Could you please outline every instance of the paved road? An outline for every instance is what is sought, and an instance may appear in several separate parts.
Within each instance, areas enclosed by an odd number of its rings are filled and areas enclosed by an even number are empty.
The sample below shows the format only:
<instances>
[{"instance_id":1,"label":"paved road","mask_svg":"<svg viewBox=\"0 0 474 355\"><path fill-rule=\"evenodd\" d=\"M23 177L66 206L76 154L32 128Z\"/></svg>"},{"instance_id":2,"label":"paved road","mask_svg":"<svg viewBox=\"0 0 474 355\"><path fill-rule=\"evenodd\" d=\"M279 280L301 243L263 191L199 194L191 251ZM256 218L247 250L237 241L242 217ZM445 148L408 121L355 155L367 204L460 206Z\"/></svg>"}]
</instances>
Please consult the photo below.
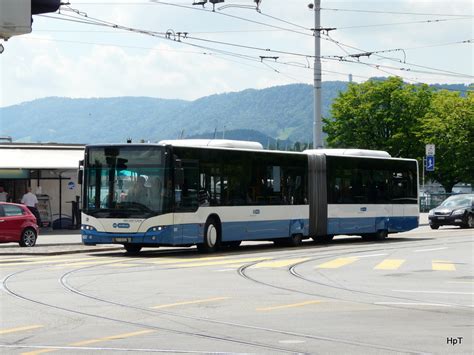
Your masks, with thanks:
<instances>
[{"instance_id":1,"label":"paved road","mask_svg":"<svg viewBox=\"0 0 474 355\"><path fill-rule=\"evenodd\" d=\"M447 227L434 232L425 226L417 230L392 237L383 243L363 242L356 238L337 238L331 245L318 245L309 241L299 248L276 248L267 243L247 243L239 250L211 255L200 255L194 249L148 249L137 257L126 256L122 251L90 252L79 254L38 256L18 255L2 256L0 263L1 292L0 352L36 354L52 352L70 354L97 352L111 354L125 351L137 354L163 352L182 353L321 353L386 354L401 353L473 353L473 289L474 285L472 231Z\"/></svg>"}]
</instances>

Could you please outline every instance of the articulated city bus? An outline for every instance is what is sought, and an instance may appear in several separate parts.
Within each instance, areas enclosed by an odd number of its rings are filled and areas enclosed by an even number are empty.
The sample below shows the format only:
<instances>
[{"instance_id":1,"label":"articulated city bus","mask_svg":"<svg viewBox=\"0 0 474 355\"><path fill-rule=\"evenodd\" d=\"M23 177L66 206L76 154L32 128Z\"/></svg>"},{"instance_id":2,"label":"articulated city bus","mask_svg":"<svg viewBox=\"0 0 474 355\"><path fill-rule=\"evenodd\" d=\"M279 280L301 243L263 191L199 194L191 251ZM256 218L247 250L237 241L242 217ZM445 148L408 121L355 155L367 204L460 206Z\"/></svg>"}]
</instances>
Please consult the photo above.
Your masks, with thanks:
<instances>
[{"instance_id":1,"label":"articulated city bus","mask_svg":"<svg viewBox=\"0 0 474 355\"><path fill-rule=\"evenodd\" d=\"M386 152L377 151L342 149L309 150L302 153L264 150L260 143L222 140L177 140L150 144L128 144L90 145L86 147L82 169L83 173L82 240L85 245L108 244L122 244L129 253L137 253L144 247L173 246L196 246L201 252L212 252L222 247L235 247L245 240L269 240L281 245L297 246L306 238L327 242L335 235L358 235L368 239L385 239L388 234L411 230L418 227L419 214L418 201L418 168L416 160L393 158Z\"/></svg>"}]
</instances>

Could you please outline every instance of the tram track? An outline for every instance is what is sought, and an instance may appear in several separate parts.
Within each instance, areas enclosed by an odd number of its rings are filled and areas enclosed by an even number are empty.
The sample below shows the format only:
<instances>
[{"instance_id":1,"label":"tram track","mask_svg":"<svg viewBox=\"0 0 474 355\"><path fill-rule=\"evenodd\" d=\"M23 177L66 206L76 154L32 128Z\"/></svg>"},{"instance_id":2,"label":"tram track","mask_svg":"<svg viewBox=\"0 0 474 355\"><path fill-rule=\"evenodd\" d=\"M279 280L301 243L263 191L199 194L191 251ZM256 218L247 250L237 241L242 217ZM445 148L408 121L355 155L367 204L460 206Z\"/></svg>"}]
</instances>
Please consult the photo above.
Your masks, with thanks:
<instances>
[{"instance_id":1,"label":"tram track","mask_svg":"<svg viewBox=\"0 0 474 355\"><path fill-rule=\"evenodd\" d=\"M234 327L261 331L283 335L294 336L300 338L322 341L333 343L343 344L365 348L395 352L403 352L409 354L422 354L422 352L411 350L389 347L381 345L354 341L331 337L314 335L295 332L272 328L256 326L207 318L179 314L174 312L153 310L141 307L126 304L102 298L85 293L71 286L67 281L68 277L77 272L87 269L94 268L95 266L73 270L68 272L63 275L60 280L61 284L65 288L71 292L86 298L112 305L142 311L149 313L166 315L190 320L216 324ZM257 264L259 262L246 265L249 266Z\"/></svg>"},{"instance_id":2,"label":"tram track","mask_svg":"<svg viewBox=\"0 0 474 355\"><path fill-rule=\"evenodd\" d=\"M380 248L365 250L358 250L314 257L288 266L287 270L290 275L304 281L331 289L335 289L352 293L364 294L369 296L382 297L399 301L422 302L421 300L405 297L396 296L387 294L377 293L339 286L332 285L328 283L321 282L307 278L296 271L296 267L305 264L333 257L356 255L360 253L382 252L397 251L414 247L405 245L401 247L385 248ZM263 261L258 261L238 268L238 274L242 277L247 280L266 287L303 295L314 297L321 297L338 301L350 302L365 305L369 305L373 306L374 302L364 302L353 298L341 297L337 297L325 294L305 291L273 284L268 282L257 279L248 275L247 270L251 267L257 265ZM433 313L446 313L442 310L418 309L411 309L415 311ZM406 309L404 306L388 305L376 305L380 307L396 309ZM454 307L472 310L472 307L455 304L445 304ZM422 245L425 247L432 247L446 244L444 243L431 243ZM451 244L465 243L471 241L460 241Z\"/></svg>"},{"instance_id":3,"label":"tram track","mask_svg":"<svg viewBox=\"0 0 474 355\"><path fill-rule=\"evenodd\" d=\"M214 319L183 315L178 313L160 310L152 310L90 295L69 285L68 278L87 269L93 269L99 266L93 265L69 271L61 275L59 279L61 286L68 291L89 299L107 304L133 309L152 314L160 314L178 318L255 330L292 336L319 341L344 344L370 349L417 354L421 353L420 351L394 348L381 345L336 338L294 332L283 330L224 321ZM40 301L14 291L9 287L8 283L23 273L39 269L35 268L12 273L2 280L2 286L7 293L22 300L76 314L143 328L165 331L180 335L197 337L214 340L234 343L266 350L288 353L296 353L286 348L227 337L223 337L195 332L189 332L137 322L133 322L113 317L101 316ZM292 276L297 277L307 282L312 282L297 274L296 267L305 263L326 258L358 253L377 252L410 248L421 241L410 241L410 246L402 246L378 245L374 248L366 249L367 244L362 245L355 250L353 244L347 248L341 248L333 253L328 253L326 249L323 255L319 255L308 260L290 265L287 270ZM253 282L294 293L302 293L306 295L329 298L324 295L305 292L267 283L251 278L245 273L246 269L263 261L248 263L238 269L239 275ZM276 259L282 259L290 257L308 257L301 249L282 254ZM446 242L439 243L421 244L425 247L446 245ZM358 291L346 289L349 293ZM331 285L320 284L322 286L331 287ZM400 298L406 300L414 300L406 298ZM401 307L387 306L393 308Z\"/></svg>"},{"instance_id":4,"label":"tram track","mask_svg":"<svg viewBox=\"0 0 474 355\"><path fill-rule=\"evenodd\" d=\"M142 307L134 306L94 296L83 292L71 286L66 280L73 274L94 267L88 267L70 271L64 274L61 278L61 284L70 291L76 294L102 302L122 307L131 308L142 311L163 314L175 317L185 318L195 321L199 321L215 323L230 326L265 331L288 335L297 336L303 338L341 343L372 348L394 351L401 351L411 353L418 353L420 352L403 349L395 349L377 345L359 342L348 341L344 339L341 339L291 332L283 330L260 327L205 318L189 316L167 311L151 311ZM337 253L333 253L308 260L307 262L319 259L337 256L346 255L348 251L340 251ZM296 256L301 257L306 255L292 251L291 253L286 253L275 260ZM388 249L384 247L385 248L367 249L356 251L353 253L386 251ZM257 264L264 261L249 263L240 268L239 271ZM316 296L325 296L312 293L306 293L307 295ZM291 292L296 291L292 289L277 287Z\"/></svg>"},{"instance_id":5,"label":"tram track","mask_svg":"<svg viewBox=\"0 0 474 355\"><path fill-rule=\"evenodd\" d=\"M290 350L286 348L258 343L229 337L225 337L215 336L198 332L190 332L143 323L130 321L122 319L95 314L56 305L37 300L14 291L9 287L8 282L18 275L23 274L29 271L38 270L38 268L23 270L10 274L3 279L1 284L4 291L12 296L27 302L65 312L88 317L141 328L161 331L179 335L196 337L208 340L217 341L236 344L274 352L295 354L294 350ZM106 303L116 304L112 302L108 302ZM203 353L208 353L208 351L203 351ZM157 314L162 312L153 312ZM299 353L304 354L304 352L296 352ZM181 352L180 350L176 350L177 352Z\"/></svg>"}]
</instances>

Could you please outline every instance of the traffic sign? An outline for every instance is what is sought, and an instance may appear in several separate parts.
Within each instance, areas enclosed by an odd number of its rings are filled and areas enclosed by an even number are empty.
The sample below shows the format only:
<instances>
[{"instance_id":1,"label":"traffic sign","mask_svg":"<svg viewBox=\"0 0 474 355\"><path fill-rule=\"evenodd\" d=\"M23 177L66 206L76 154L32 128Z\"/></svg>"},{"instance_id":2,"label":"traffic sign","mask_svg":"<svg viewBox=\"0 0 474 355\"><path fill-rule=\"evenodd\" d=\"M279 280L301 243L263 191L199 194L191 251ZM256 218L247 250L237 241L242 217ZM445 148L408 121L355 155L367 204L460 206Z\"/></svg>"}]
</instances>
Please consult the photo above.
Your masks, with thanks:
<instances>
[{"instance_id":1,"label":"traffic sign","mask_svg":"<svg viewBox=\"0 0 474 355\"><path fill-rule=\"evenodd\" d=\"M435 157L431 155L432 156L426 156L426 171L429 172L433 172L435 169Z\"/></svg>"},{"instance_id":2,"label":"traffic sign","mask_svg":"<svg viewBox=\"0 0 474 355\"><path fill-rule=\"evenodd\" d=\"M433 144L426 144L425 149L425 155L428 156L434 156L435 154L435 145Z\"/></svg>"}]
</instances>

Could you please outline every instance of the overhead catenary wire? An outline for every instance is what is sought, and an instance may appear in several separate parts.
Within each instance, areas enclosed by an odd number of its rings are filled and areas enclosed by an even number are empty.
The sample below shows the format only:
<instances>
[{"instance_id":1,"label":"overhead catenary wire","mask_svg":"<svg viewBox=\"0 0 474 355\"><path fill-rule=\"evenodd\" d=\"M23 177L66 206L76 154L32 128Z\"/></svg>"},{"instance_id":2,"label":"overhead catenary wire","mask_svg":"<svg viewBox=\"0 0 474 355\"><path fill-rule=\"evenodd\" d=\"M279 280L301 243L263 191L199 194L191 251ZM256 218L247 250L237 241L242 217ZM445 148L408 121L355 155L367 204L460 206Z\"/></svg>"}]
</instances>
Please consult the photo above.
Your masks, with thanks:
<instances>
[{"instance_id":1,"label":"overhead catenary wire","mask_svg":"<svg viewBox=\"0 0 474 355\"><path fill-rule=\"evenodd\" d=\"M343 30L350 29L365 28L380 27L395 26L413 24L422 24L426 23L431 24L451 21L466 20L471 20L471 18L469 17L461 17L457 18L439 19L435 19L416 21L410 21L391 23L372 24L364 25L345 26L339 27L335 27L335 30Z\"/></svg>"},{"instance_id":2,"label":"overhead catenary wire","mask_svg":"<svg viewBox=\"0 0 474 355\"><path fill-rule=\"evenodd\" d=\"M185 38L188 41L178 41L198 48L205 48L206 50L218 52L223 55L233 56L237 58L255 61L255 57L250 55L244 55L233 52L225 51L214 48L202 46L193 43L189 43L189 40L202 41L214 44L234 46L251 50L286 54L293 56L298 56L308 58L314 58L314 56L302 53L291 52L275 50L267 48L263 48L248 46L222 41L215 41L207 39L190 36ZM99 25L113 28L117 30L121 30L148 35L154 36L162 39L166 39L167 33L144 30L118 25L114 23L89 17L85 13L85 19L83 14L76 10L72 10L75 14L84 17L81 19L69 15L70 20L91 25ZM385 68L393 70L417 72L433 75L433 72L421 71L417 71L410 69L385 66ZM336 43L341 49L346 44L330 39L323 38ZM301 64L296 65L288 63L279 62L278 64L293 66L302 68ZM378 65L373 65L373 68L379 70L384 66ZM363 63L345 60L345 62L352 63L369 64L371 63ZM403 62L397 59L381 56L379 57ZM458 73L451 73L455 76L464 76L464 74ZM321 58L326 58L330 60L335 60L335 58L330 58L327 56ZM411 63L405 63L408 65L416 65ZM351 47L355 49L360 50L354 47ZM68 15L61 14L61 15L68 16ZM436 70L438 69L430 68ZM393 73L388 74L393 75Z\"/></svg>"},{"instance_id":3,"label":"overhead catenary wire","mask_svg":"<svg viewBox=\"0 0 474 355\"><path fill-rule=\"evenodd\" d=\"M200 11L204 12L217 14L223 16L236 19L243 21L260 25L272 28L286 31L300 34L306 36L313 36L313 34L299 31L292 29L274 25L238 16L229 14L227 13L214 11L202 8L198 8L190 6L183 5L170 3L158 0L149 0L156 4L171 6L188 9L191 10Z\"/></svg>"},{"instance_id":4,"label":"overhead catenary wire","mask_svg":"<svg viewBox=\"0 0 474 355\"><path fill-rule=\"evenodd\" d=\"M402 11L393 11L371 10L357 9L337 8L321 8L321 10L329 11L352 12L367 13L388 14L405 15L424 16L428 16L461 17L474 17L474 16L470 15L460 14L435 13L414 12Z\"/></svg>"},{"instance_id":5,"label":"overhead catenary wire","mask_svg":"<svg viewBox=\"0 0 474 355\"><path fill-rule=\"evenodd\" d=\"M184 42L183 39L199 41L203 41L209 43L235 47L267 52L284 54L309 58L314 58L314 55L276 50L268 48L264 48L256 47L221 41L218 41L201 38L186 35L186 37L180 38L179 41L200 48L199 46L189 43L189 41ZM120 25L110 22L86 16L87 20L83 22L87 24L105 26L129 31L161 38L164 39L168 39L165 33L132 28ZM417 72L427 74L441 75L440 73L424 71L419 71L406 68L401 68L379 65L375 68L383 68L395 70L408 71ZM325 39L337 44L339 47L343 46L359 50L362 49L355 47L346 45L333 39L328 34ZM444 75L448 75L460 77L464 77L464 74L444 71ZM320 58L341 60L341 57L328 56L324 56ZM71 9L76 15L85 16L78 11ZM377 55L383 58L403 62L396 59ZM217 50L207 47L201 47L212 50ZM406 63L405 64L417 66L416 64ZM344 60L348 62L357 63L352 61ZM426 69L434 69L428 67Z\"/></svg>"},{"instance_id":6,"label":"overhead catenary wire","mask_svg":"<svg viewBox=\"0 0 474 355\"><path fill-rule=\"evenodd\" d=\"M327 40L333 42L338 45L357 50L367 54L370 53L380 58L416 67L425 69L432 70L439 73L436 75L444 74L449 76L468 77L474 77L473 75L461 73L440 69L408 62L395 58L383 56L375 52L377 51L367 51L363 49L340 42L327 35ZM402 67L398 70L415 71L415 70L410 69ZM401 48L396 50L402 50ZM387 51L389 50L384 50Z\"/></svg>"}]
</instances>

